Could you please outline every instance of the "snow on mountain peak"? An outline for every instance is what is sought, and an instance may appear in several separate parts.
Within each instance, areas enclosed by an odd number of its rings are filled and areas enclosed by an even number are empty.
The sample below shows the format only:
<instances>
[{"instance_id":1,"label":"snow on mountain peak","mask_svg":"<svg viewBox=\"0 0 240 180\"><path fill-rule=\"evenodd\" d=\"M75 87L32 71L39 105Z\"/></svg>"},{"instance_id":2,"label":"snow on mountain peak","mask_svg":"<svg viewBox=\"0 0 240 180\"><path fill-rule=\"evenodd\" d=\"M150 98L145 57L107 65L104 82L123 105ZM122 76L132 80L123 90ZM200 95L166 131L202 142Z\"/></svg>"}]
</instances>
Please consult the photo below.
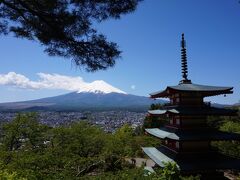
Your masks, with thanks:
<instances>
[{"instance_id":1,"label":"snow on mountain peak","mask_svg":"<svg viewBox=\"0 0 240 180\"><path fill-rule=\"evenodd\" d=\"M102 80L97 80L87 84L83 87L81 87L81 89L77 92L80 93L84 92L97 93L102 93L106 94L111 93L118 93L127 94L127 93L119 89L114 87Z\"/></svg>"}]
</instances>

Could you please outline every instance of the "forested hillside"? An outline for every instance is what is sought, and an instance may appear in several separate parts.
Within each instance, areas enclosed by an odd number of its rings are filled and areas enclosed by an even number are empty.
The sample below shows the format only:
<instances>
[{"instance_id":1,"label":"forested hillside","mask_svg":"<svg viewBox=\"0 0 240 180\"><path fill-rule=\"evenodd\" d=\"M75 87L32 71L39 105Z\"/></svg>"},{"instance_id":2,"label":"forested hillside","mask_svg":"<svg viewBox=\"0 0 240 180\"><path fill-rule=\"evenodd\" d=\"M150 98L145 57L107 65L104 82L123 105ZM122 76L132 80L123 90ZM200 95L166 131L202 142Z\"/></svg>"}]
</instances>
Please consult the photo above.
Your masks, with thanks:
<instances>
[{"instance_id":1,"label":"forested hillside","mask_svg":"<svg viewBox=\"0 0 240 180\"><path fill-rule=\"evenodd\" d=\"M238 106L237 106L233 108L236 109L238 109L238 115L233 117L209 117L209 125L221 130L222 131L237 133L240 133L240 107ZM227 142L225 141L221 141L219 142L213 142L212 144L213 146L218 148L220 152L221 152L230 156L237 157L235 158L240 158L240 142L238 141Z\"/></svg>"},{"instance_id":2,"label":"forested hillside","mask_svg":"<svg viewBox=\"0 0 240 180\"><path fill-rule=\"evenodd\" d=\"M100 128L81 121L70 125L53 128L38 123L37 118L37 114L31 114L19 114L12 122L1 125L0 154L0 179L79 179L155 179L199 179L199 177L181 177L176 164L167 164L165 169L160 169L151 175L145 176L143 168L138 168L133 164L126 161L127 158L144 157L141 146L158 146L159 140L143 134L141 127L134 130L128 125L125 125L112 134L106 133ZM240 126L239 117L234 118L217 120L212 119L208 122L224 131L240 132ZM224 153L240 157L240 147L239 142L232 142L227 144L223 142L213 144Z\"/></svg>"}]
</instances>

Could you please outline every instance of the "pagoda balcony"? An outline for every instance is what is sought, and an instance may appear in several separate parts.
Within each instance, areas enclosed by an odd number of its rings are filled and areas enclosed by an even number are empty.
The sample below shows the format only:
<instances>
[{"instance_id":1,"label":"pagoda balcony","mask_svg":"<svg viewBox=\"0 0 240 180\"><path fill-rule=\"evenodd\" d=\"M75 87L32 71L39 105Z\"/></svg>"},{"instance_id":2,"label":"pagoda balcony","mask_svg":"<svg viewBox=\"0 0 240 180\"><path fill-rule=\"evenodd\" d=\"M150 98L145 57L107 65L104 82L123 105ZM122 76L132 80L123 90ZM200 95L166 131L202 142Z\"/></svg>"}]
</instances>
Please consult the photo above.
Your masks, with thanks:
<instances>
[{"instance_id":1,"label":"pagoda balcony","mask_svg":"<svg viewBox=\"0 0 240 180\"><path fill-rule=\"evenodd\" d=\"M162 144L158 147L155 148L162 152L169 157L175 159L176 157L180 158L192 158L198 156L204 156L208 155L211 156L213 154L217 153L218 151L214 148L210 146L208 149L200 149L200 147L197 151L195 150L187 150L179 149L173 146L171 146L164 144Z\"/></svg>"},{"instance_id":2,"label":"pagoda balcony","mask_svg":"<svg viewBox=\"0 0 240 180\"><path fill-rule=\"evenodd\" d=\"M233 110L229 109L212 107L207 105L205 105L201 107L182 106L174 106L164 107L161 109L153 110L149 110L148 112L149 114L154 116L165 115L169 116L170 115L196 115L207 116L211 115L226 116L235 116L237 112L237 110Z\"/></svg>"},{"instance_id":3,"label":"pagoda balcony","mask_svg":"<svg viewBox=\"0 0 240 180\"><path fill-rule=\"evenodd\" d=\"M155 163L161 167L164 167L165 165L164 163L172 162L176 162L175 161L167 156L163 153L161 152L157 149L153 147L142 147L142 149Z\"/></svg>"},{"instance_id":4,"label":"pagoda balcony","mask_svg":"<svg viewBox=\"0 0 240 180\"><path fill-rule=\"evenodd\" d=\"M202 173L200 172L211 171L218 169L223 170L228 169L232 169L239 170L240 168L240 161L239 159L235 159L215 152L201 153L189 153L184 155L175 153L172 151L162 146L158 148L150 147L144 147L142 148L145 153L160 167L164 167L165 163L170 162L175 162L180 169L181 173L182 172L186 171L190 173L192 171Z\"/></svg>"},{"instance_id":5,"label":"pagoda balcony","mask_svg":"<svg viewBox=\"0 0 240 180\"><path fill-rule=\"evenodd\" d=\"M205 124L207 123L195 124L190 125L186 124L187 125L183 124L174 124L166 123L165 126L167 128L177 130L198 130L200 129L204 131L205 130L209 129L209 127Z\"/></svg>"},{"instance_id":6,"label":"pagoda balcony","mask_svg":"<svg viewBox=\"0 0 240 180\"><path fill-rule=\"evenodd\" d=\"M231 140L235 140L239 141L240 139L240 134L234 133L224 132L220 131L210 128L205 129L201 129L181 130L180 129L176 130L168 128L164 127L166 128L153 128L145 129L146 132L151 135L161 139L170 139L178 141L196 141L203 140L216 141L227 140L227 141Z\"/></svg>"}]
</instances>

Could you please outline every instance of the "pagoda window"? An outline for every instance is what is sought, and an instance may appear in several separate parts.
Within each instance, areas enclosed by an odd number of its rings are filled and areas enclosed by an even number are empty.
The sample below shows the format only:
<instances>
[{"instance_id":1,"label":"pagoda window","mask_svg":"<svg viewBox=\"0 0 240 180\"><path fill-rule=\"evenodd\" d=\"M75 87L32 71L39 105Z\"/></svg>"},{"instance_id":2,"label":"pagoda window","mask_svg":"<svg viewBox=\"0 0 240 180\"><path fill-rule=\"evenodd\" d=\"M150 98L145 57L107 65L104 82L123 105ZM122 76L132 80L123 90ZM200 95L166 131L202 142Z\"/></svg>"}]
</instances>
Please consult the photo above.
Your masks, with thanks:
<instances>
[{"instance_id":1,"label":"pagoda window","mask_svg":"<svg viewBox=\"0 0 240 180\"><path fill-rule=\"evenodd\" d=\"M165 140L165 145L169 144L168 143L168 140Z\"/></svg>"},{"instance_id":2,"label":"pagoda window","mask_svg":"<svg viewBox=\"0 0 240 180\"><path fill-rule=\"evenodd\" d=\"M178 117L176 120L176 124L179 125L180 125L180 119Z\"/></svg>"},{"instance_id":3,"label":"pagoda window","mask_svg":"<svg viewBox=\"0 0 240 180\"><path fill-rule=\"evenodd\" d=\"M179 149L180 145L179 147L179 142L177 140L175 143L175 148L178 149Z\"/></svg>"},{"instance_id":4,"label":"pagoda window","mask_svg":"<svg viewBox=\"0 0 240 180\"><path fill-rule=\"evenodd\" d=\"M170 123L172 126L173 122L173 119L170 119Z\"/></svg>"},{"instance_id":5,"label":"pagoda window","mask_svg":"<svg viewBox=\"0 0 240 180\"><path fill-rule=\"evenodd\" d=\"M177 103L176 98L174 98L174 105Z\"/></svg>"},{"instance_id":6,"label":"pagoda window","mask_svg":"<svg viewBox=\"0 0 240 180\"><path fill-rule=\"evenodd\" d=\"M179 103L180 102L180 98L176 98L176 102Z\"/></svg>"}]
</instances>

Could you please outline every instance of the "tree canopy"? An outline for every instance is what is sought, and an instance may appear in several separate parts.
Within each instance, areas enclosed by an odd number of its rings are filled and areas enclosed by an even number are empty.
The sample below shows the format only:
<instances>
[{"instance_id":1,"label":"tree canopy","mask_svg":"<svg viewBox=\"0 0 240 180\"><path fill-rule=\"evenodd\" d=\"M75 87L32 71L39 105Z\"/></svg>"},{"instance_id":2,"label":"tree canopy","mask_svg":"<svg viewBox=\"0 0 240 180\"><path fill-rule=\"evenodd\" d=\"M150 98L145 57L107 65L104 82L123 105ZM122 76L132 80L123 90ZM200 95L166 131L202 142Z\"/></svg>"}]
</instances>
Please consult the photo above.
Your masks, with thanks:
<instances>
[{"instance_id":1,"label":"tree canopy","mask_svg":"<svg viewBox=\"0 0 240 180\"><path fill-rule=\"evenodd\" d=\"M178 168L175 163L167 163L164 168L154 168L156 173L149 174L143 167L135 167L134 163L129 161L136 157L139 158L145 157L141 147L158 147L160 142L158 138L147 136L139 129L132 129L130 125L124 125L113 133L105 133L100 127L90 124L86 121L81 121L53 128L39 123L38 118L38 114L34 113L28 113L24 114L19 114L10 122L3 123L0 127L0 179L85 179L127 179L160 180L164 179L185 180L198 180L199 176L182 177ZM222 131L240 133L240 127L239 116L235 117L212 117L209 121ZM212 142L213 148L218 148L219 152L238 158L240 157L240 146L238 141L225 142L225 141ZM219 121L219 119L222 121L216 124L214 121Z\"/></svg>"},{"instance_id":2,"label":"tree canopy","mask_svg":"<svg viewBox=\"0 0 240 180\"><path fill-rule=\"evenodd\" d=\"M136 164L127 160L137 157L145 157L140 147L158 147L160 142L159 139L144 135L143 133L137 134L129 125L125 125L119 128L114 134L106 133L100 128L90 124L86 121L75 122L71 124L57 127L48 127L38 122L38 115L34 113L26 114L19 114L10 122L5 123L0 126L1 130L0 137L0 179L19 179L23 180L28 179L69 179L116 180L123 179L130 180L134 179L151 180L199 180L199 176L182 177L176 163L166 163L164 168L154 168L155 173L150 173L142 167L135 167Z\"/></svg>"},{"instance_id":3,"label":"tree canopy","mask_svg":"<svg viewBox=\"0 0 240 180\"><path fill-rule=\"evenodd\" d=\"M150 137L142 135L135 136L132 128L128 124L119 129L113 134L105 133L103 130L84 121L76 122L69 125L61 126L53 128L40 124L37 120L38 116L34 113L28 114L18 114L14 120L8 123L2 124L0 134L0 179L8 178L16 179L20 178L31 179L88 179L90 174L95 174L96 180L98 175L105 179L106 175L110 179L117 173L121 176L126 172L129 176L133 176L127 171L135 172L139 172L124 159L127 157L134 157L138 155L144 155L141 152L141 146L148 146L158 143Z\"/></svg>"},{"instance_id":4,"label":"tree canopy","mask_svg":"<svg viewBox=\"0 0 240 180\"><path fill-rule=\"evenodd\" d=\"M111 18L118 19L121 15L129 13L134 11L141 0L50 0L0 0L0 34L8 35L9 33L13 33L16 37L36 41L45 47L45 52L52 56L58 56L71 59L79 67L84 67L89 71L95 71L114 66L115 62L120 56L120 51L116 43L108 41L104 35L100 33L93 27L94 23L98 23Z\"/></svg>"}]
</instances>

